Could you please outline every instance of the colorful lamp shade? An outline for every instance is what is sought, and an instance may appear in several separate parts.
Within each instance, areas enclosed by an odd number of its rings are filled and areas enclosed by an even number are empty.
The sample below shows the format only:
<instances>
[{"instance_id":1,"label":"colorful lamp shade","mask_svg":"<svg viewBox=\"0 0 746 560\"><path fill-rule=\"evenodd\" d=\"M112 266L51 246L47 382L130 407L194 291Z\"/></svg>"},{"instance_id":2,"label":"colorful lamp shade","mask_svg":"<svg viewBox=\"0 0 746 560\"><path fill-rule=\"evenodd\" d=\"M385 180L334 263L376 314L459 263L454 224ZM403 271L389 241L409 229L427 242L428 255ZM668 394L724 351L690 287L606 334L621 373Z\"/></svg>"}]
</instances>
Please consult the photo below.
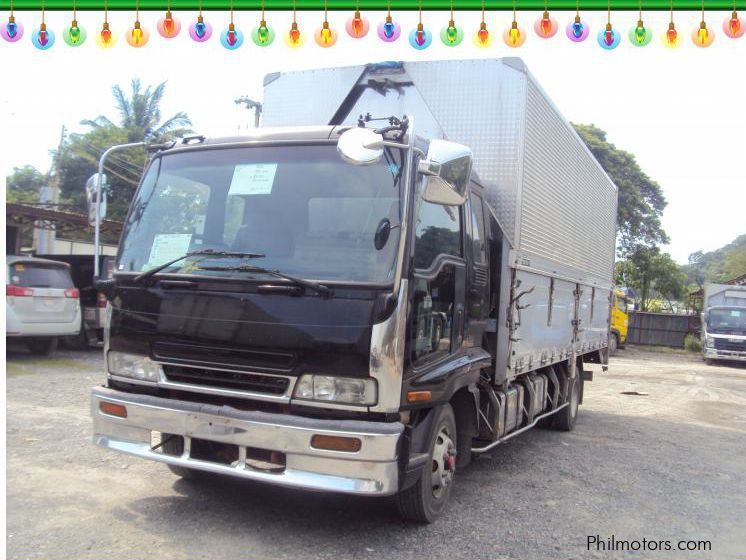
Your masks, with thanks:
<instances>
[{"instance_id":1,"label":"colorful lamp shade","mask_svg":"<svg viewBox=\"0 0 746 560\"><path fill-rule=\"evenodd\" d=\"M629 39L632 44L637 47L647 46L651 42L653 35L649 28L646 27L641 19L637 21L637 25L631 28L629 32Z\"/></svg>"},{"instance_id":2,"label":"colorful lamp shade","mask_svg":"<svg viewBox=\"0 0 746 560\"><path fill-rule=\"evenodd\" d=\"M317 29L314 35L315 42L322 48L328 48L334 45L338 39L338 35L335 29L330 26L328 21L325 19L321 27Z\"/></svg>"},{"instance_id":3,"label":"colorful lamp shade","mask_svg":"<svg viewBox=\"0 0 746 560\"><path fill-rule=\"evenodd\" d=\"M157 22L157 30L162 37L169 39L176 37L180 32L181 28L181 24L179 19L173 16L170 10L167 10L166 15Z\"/></svg>"},{"instance_id":4,"label":"colorful lamp shade","mask_svg":"<svg viewBox=\"0 0 746 560\"><path fill-rule=\"evenodd\" d=\"M63 32L63 39L66 44L72 47L76 47L81 45L85 42L87 35L85 29L78 24L77 20L73 19L69 27L66 27Z\"/></svg>"},{"instance_id":5,"label":"colorful lamp shade","mask_svg":"<svg viewBox=\"0 0 746 560\"><path fill-rule=\"evenodd\" d=\"M551 17L546 9L540 18L537 19L534 25L534 30L539 37L546 39L553 37L558 32L558 24L555 18Z\"/></svg>"},{"instance_id":6,"label":"colorful lamp shade","mask_svg":"<svg viewBox=\"0 0 746 560\"><path fill-rule=\"evenodd\" d=\"M347 20L345 27L346 31L350 37L357 39L364 37L368 34L370 27L368 19L362 16L359 10L356 10L353 16Z\"/></svg>"},{"instance_id":7,"label":"colorful lamp shade","mask_svg":"<svg viewBox=\"0 0 746 560\"><path fill-rule=\"evenodd\" d=\"M493 41L492 36L487 28L486 22L482 21L479 28L474 36L474 43L477 47L482 48L486 48L492 45Z\"/></svg>"},{"instance_id":8,"label":"colorful lamp shade","mask_svg":"<svg viewBox=\"0 0 746 560\"><path fill-rule=\"evenodd\" d=\"M135 48L141 48L146 45L149 40L149 34L148 30L142 27L138 19L134 23L133 27L129 28L126 35L126 40L129 45Z\"/></svg>"},{"instance_id":9,"label":"colorful lamp shade","mask_svg":"<svg viewBox=\"0 0 746 560\"><path fill-rule=\"evenodd\" d=\"M581 19L577 14L573 21L566 27L566 34L569 39L574 42L582 42L586 40L589 35L590 29L589 25Z\"/></svg>"},{"instance_id":10,"label":"colorful lamp shade","mask_svg":"<svg viewBox=\"0 0 746 560\"><path fill-rule=\"evenodd\" d=\"M257 46L264 47L271 45L275 38L275 33L273 28L269 27L264 19L261 19L258 26L253 29L251 34L252 40Z\"/></svg>"},{"instance_id":11,"label":"colorful lamp shade","mask_svg":"<svg viewBox=\"0 0 746 560\"><path fill-rule=\"evenodd\" d=\"M729 18L724 21L723 26L724 33L731 38L741 38L746 32L746 26L735 10L734 10Z\"/></svg>"},{"instance_id":12,"label":"colorful lamp shade","mask_svg":"<svg viewBox=\"0 0 746 560\"><path fill-rule=\"evenodd\" d=\"M618 31L613 29L611 23L607 23L604 29L600 30L597 36L598 43L604 50L612 50L619 46L621 39L621 35Z\"/></svg>"},{"instance_id":13,"label":"colorful lamp shade","mask_svg":"<svg viewBox=\"0 0 746 560\"><path fill-rule=\"evenodd\" d=\"M409 33L409 42L412 47L418 50L423 50L429 47L432 42L432 33L427 29L424 26L421 22Z\"/></svg>"},{"instance_id":14,"label":"colorful lamp shade","mask_svg":"<svg viewBox=\"0 0 746 560\"><path fill-rule=\"evenodd\" d=\"M118 38L111 30L108 21L105 21L102 26L101 30L96 36L96 43L99 47L107 49L115 46L117 42Z\"/></svg>"},{"instance_id":15,"label":"colorful lamp shade","mask_svg":"<svg viewBox=\"0 0 746 560\"><path fill-rule=\"evenodd\" d=\"M17 21L14 15L10 15L8 21L0 27L0 35L6 42L16 42L20 40L24 33L23 25Z\"/></svg>"},{"instance_id":16,"label":"colorful lamp shade","mask_svg":"<svg viewBox=\"0 0 746 560\"><path fill-rule=\"evenodd\" d=\"M675 48L679 46L680 42L680 36L677 30L673 21L671 21L668 26L666 31L662 37L662 41L665 47L670 48Z\"/></svg>"},{"instance_id":17,"label":"colorful lamp shade","mask_svg":"<svg viewBox=\"0 0 746 560\"><path fill-rule=\"evenodd\" d=\"M213 30L211 24L205 21L201 13L193 24L189 26L189 34L192 40L199 42L206 42L211 37Z\"/></svg>"},{"instance_id":18,"label":"colorful lamp shade","mask_svg":"<svg viewBox=\"0 0 746 560\"><path fill-rule=\"evenodd\" d=\"M235 50L242 46L244 39L243 33L237 28L232 21L227 28L222 31L220 38L221 43L226 49Z\"/></svg>"},{"instance_id":19,"label":"colorful lamp shade","mask_svg":"<svg viewBox=\"0 0 746 560\"><path fill-rule=\"evenodd\" d=\"M523 28L520 27L515 19L511 22L511 26L504 31L503 36L504 41L509 47L516 48L524 44L526 38L526 34Z\"/></svg>"},{"instance_id":20,"label":"colorful lamp shade","mask_svg":"<svg viewBox=\"0 0 746 560\"><path fill-rule=\"evenodd\" d=\"M33 45L38 49L42 50L46 50L52 47L55 41L55 35L53 31L48 29L45 23L41 23L39 28L38 28L33 32L31 37Z\"/></svg>"},{"instance_id":21,"label":"colorful lamp shade","mask_svg":"<svg viewBox=\"0 0 746 560\"><path fill-rule=\"evenodd\" d=\"M379 24L377 31L379 38L385 42L394 42L401 36L401 28L399 24L393 21L392 15L388 14L384 21Z\"/></svg>"},{"instance_id":22,"label":"colorful lamp shade","mask_svg":"<svg viewBox=\"0 0 746 560\"><path fill-rule=\"evenodd\" d=\"M463 29L455 24L455 20L451 19L448 24L441 29L440 37L442 42L447 46L451 47L459 45L462 41L464 36Z\"/></svg>"},{"instance_id":23,"label":"colorful lamp shade","mask_svg":"<svg viewBox=\"0 0 746 560\"><path fill-rule=\"evenodd\" d=\"M697 47L704 48L709 47L713 42L715 38L715 34L714 31L708 28L704 20L702 20L699 26L694 29L693 30L691 35L692 41Z\"/></svg>"}]
</instances>

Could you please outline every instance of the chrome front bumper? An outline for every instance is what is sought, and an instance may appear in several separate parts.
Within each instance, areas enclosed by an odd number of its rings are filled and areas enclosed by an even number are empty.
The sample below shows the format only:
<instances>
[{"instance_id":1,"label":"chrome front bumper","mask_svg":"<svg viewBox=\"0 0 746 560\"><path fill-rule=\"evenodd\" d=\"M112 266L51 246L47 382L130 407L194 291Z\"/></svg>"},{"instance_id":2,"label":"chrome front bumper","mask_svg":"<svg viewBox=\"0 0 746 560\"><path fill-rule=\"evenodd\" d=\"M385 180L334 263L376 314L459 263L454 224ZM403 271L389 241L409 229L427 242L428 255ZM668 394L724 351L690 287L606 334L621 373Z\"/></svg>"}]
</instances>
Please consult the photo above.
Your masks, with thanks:
<instances>
[{"instance_id":1,"label":"chrome front bumper","mask_svg":"<svg viewBox=\"0 0 746 560\"><path fill-rule=\"evenodd\" d=\"M242 411L226 406L209 405L122 392L103 387L95 387L92 392L91 408L94 424L93 442L103 447L164 463L290 487L364 495L388 495L397 492L399 483L398 455L400 437L405 427L399 422L385 423L350 420L328 420L253 411ZM231 465L192 458L189 452L191 438L237 445L240 459ZM280 472L270 472L253 468L245 463L246 446L285 453L286 467ZM345 452L317 449L311 446L311 437L316 434L359 438L363 444L358 452ZM164 454L151 449L151 436L153 431L184 436L184 453L178 456ZM122 418L101 412L100 405L103 401L123 405L127 408L127 418Z\"/></svg>"},{"instance_id":2,"label":"chrome front bumper","mask_svg":"<svg viewBox=\"0 0 746 560\"><path fill-rule=\"evenodd\" d=\"M714 359L734 361L746 361L746 352L732 351L724 350L720 349L706 348L704 355L706 359Z\"/></svg>"}]
</instances>

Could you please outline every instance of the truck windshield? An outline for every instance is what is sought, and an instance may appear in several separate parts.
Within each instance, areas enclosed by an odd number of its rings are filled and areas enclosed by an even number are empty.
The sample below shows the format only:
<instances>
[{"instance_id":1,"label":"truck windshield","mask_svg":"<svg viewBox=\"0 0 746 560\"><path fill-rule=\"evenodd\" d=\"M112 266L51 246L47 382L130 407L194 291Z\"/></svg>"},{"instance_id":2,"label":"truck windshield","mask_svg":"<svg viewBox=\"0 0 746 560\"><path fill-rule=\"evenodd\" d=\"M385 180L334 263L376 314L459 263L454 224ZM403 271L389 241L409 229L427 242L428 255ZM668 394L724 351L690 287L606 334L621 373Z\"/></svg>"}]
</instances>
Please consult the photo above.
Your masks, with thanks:
<instances>
[{"instance_id":1,"label":"truck windshield","mask_svg":"<svg viewBox=\"0 0 746 560\"><path fill-rule=\"evenodd\" d=\"M374 236L379 223L386 218L394 226L400 223L400 185L402 174L402 152L390 149L378 164L367 166L354 166L343 162L333 144L205 149L161 156L153 161L133 202L124 233L117 268L119 272L144 272L190 252L208 249L264 255L250 261L265 268L308 279L325 281L387 283L392 280L400 229L393 227L387 242L380 251L375 249ZM244 264L240 256L219 259L219 263L210 257L193 256L168 266L161 272L218 276L254 277L230 269L230 265Z\"/></svg>"},{"instance_id":2,"label":"truck windshield","mask_svg":"<svg viewBox=\"0 0 746 560\"><path fill-rule=\"evenodd\" d=\"M707 322L708 330L714 334L718 332L726 333L736 331L746 331L746 308L737 308L716 308L709 311L707 318Z\"/></svg>"}]
</instances>

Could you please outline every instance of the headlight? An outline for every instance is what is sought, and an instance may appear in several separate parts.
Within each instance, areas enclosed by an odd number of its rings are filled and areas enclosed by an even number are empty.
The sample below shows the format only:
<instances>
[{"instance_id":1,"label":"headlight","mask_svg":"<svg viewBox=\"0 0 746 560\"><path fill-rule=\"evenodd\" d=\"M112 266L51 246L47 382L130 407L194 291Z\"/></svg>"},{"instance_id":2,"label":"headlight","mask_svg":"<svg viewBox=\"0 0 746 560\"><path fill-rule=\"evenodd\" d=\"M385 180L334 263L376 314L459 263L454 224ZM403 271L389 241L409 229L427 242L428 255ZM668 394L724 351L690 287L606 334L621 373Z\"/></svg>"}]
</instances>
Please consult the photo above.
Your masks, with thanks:
<instances>
[{"instance_id":1,"label":"headlight","mask_svg":"<svg viewBox=\"0 0 746 560\"><path fill-rule=\"evenodd\" d=\"M710 348L714 347L714 341L713 337L709 336L706 336L705 345L706 347Z\"/></svg>"},{"instance_id":2,"label":"headlight","mask_svg":"<svg viewBox=\"0 0 746 560\"><path fill-rule=\"evenodd\" d=\"M146 356L138 355L115 351L109 351L107 357L109 374L150 382L158 382L161 366Z\"/></svg>"},{"instance_id":3,"label":"headlight","mask_svg":"<svg viewBox=\"0 0 746 560\"><path fill-rule=\"evenodd\" d=\"M364 379L315 375L306 374L299 379L294 389L294 399L329 402L344 404L371 406L377 404L377 385L375 379L368 378Z\"/></svg>"}]
</instances>

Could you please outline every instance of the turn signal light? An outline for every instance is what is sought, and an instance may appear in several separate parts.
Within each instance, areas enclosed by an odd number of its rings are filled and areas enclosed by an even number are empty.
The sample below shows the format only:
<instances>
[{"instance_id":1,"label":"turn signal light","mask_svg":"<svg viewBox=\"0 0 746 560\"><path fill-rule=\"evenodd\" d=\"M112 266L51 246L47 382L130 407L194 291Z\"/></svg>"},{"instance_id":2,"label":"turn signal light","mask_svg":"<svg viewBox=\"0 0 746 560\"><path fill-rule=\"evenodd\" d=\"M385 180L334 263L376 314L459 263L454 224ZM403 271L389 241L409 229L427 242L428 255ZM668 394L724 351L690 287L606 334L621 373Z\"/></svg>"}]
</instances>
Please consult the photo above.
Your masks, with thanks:
<instances>
[{"instance_id":1,"label":"turn signal light","mask_svg":"<svg viewBox=\"0 0 746 560\"><path fill-rule=\"evenodd\" d=\"M357 438L324 435L314 434L311 439L311 444L312 448L336 451L351 452L356 452L360 451L362 444L361 440Z\"/></svg>"},{"instance_id":2,"label":"turn signal light","mask_svg":"<svg viewBox=\"0 0 746 560\"><path fill-rule=\"evenodd\" d=\"M12 296L15 297L29 297L33 296L33 289L14 285L6 285L6 297Z\"/></svg>"},{"instance_id":3,"label":"turn signal light","mask_svg":"<svg viewBox=\"0 0 746 560\"><path fill-rule=\"evenodd\" d=\"M410 391L407 395L407 402L411 403L424 402L431 400L432 395L431 391Z\"/></svg>"},{"instance_id":4,"label":"turn signal light","mask_svg":"<svg viewBox=\"0 0 746 560\"><path fill-rule=\"evenodd\" d=\"M122 418L127 418L127 410L125 406L118 404L102 401L99 406L101 412L110 415Z\"/></svg>"}]
</instances>

